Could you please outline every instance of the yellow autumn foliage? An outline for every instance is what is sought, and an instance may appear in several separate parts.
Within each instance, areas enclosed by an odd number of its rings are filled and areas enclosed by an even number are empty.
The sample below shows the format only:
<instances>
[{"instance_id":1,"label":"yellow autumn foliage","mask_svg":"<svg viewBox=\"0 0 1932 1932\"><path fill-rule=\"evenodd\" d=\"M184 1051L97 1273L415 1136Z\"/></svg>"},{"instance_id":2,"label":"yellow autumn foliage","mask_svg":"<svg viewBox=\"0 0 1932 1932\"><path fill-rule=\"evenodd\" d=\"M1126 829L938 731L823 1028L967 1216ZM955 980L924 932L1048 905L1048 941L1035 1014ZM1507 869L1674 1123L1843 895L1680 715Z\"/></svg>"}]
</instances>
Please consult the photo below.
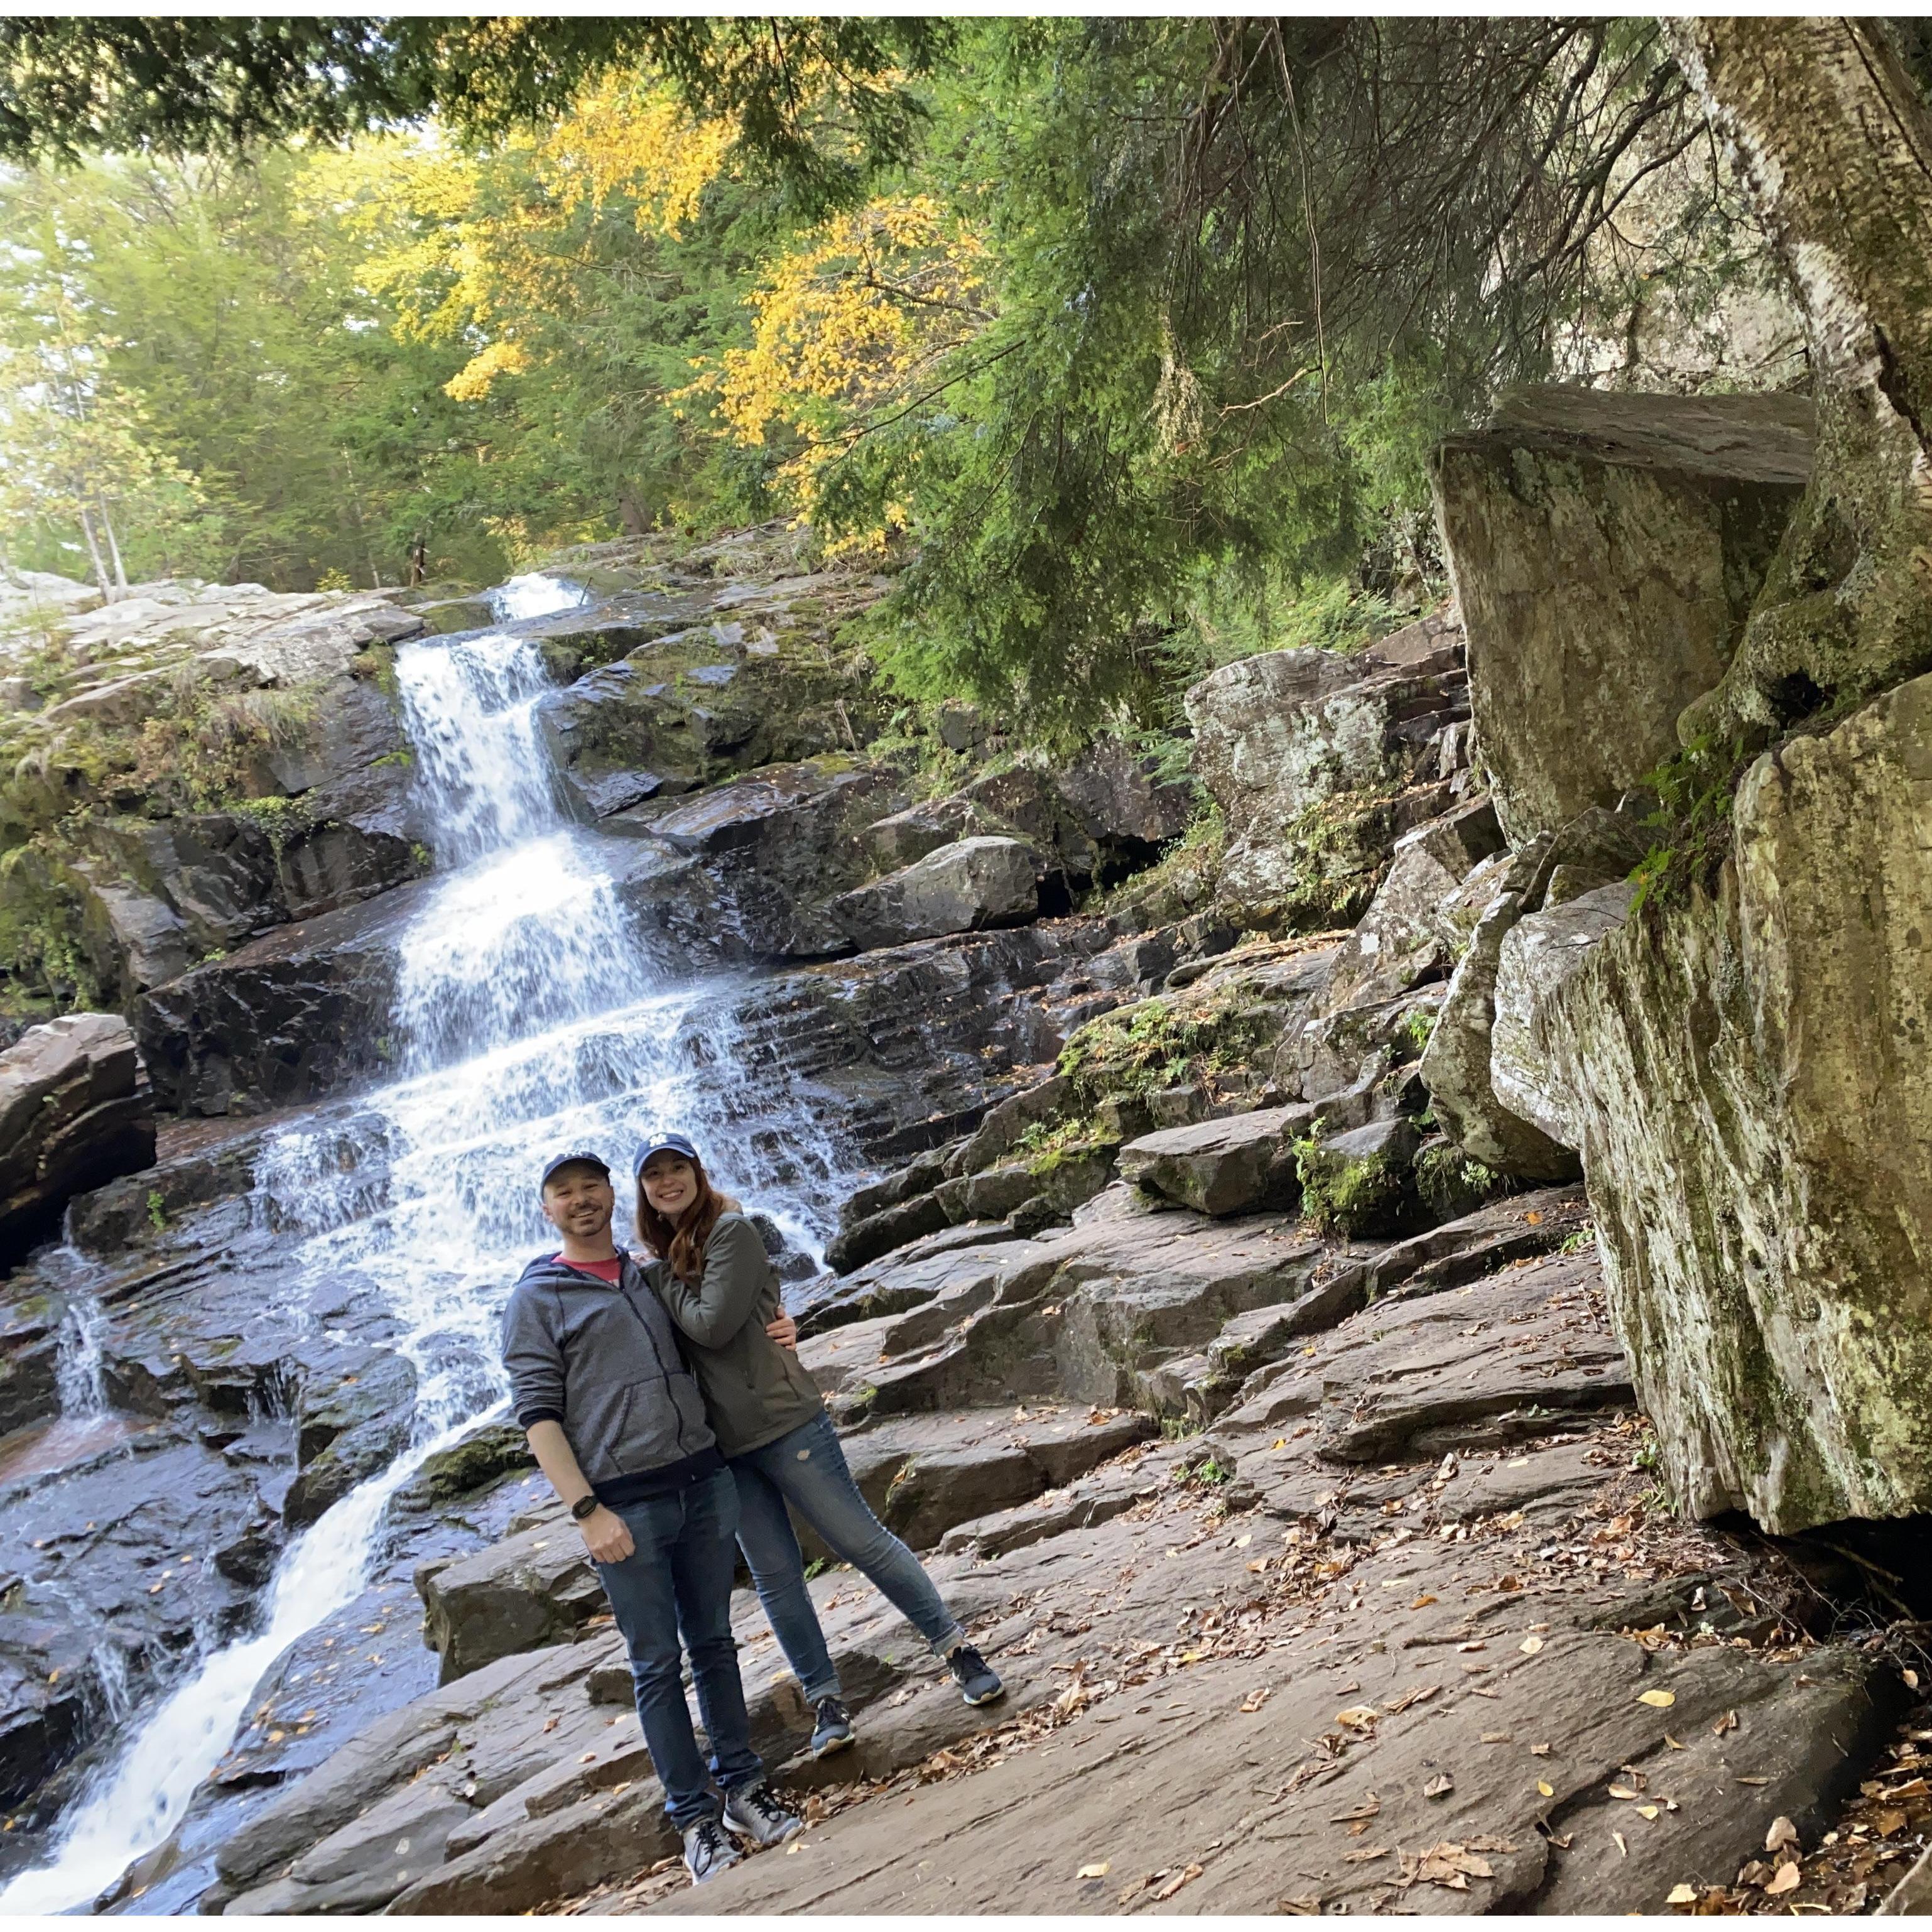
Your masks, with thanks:
<instances>
[{"instance_id":1,"label":"yellow autumn foliage","mask_svg":"<svg viewBox=\"0 0 1932 1932\"><path fill-rule=\"evenodd\" d=\"M912 406L941 359L972 339L992 318L987 247L982 236L929 195L883 196L830 220L772 265L767 280L746 298L754 317L752 346L726 351L716 366L704 368L685 394L710 396L728 430L742 445L762 446L775 425L796 434L803 446L779 472L808 515L824 469L891 410Z\"/></svg>"},{"instance_id":2,"label":"yellow autumn foliage","mask_svg":"<svg viewBox=\"0 0 1932 1932\"><path fill-rule=\"evenodd\" d=\"M567 308L568 276L584 244L571 232L577 217L622 197L631 205L638 230L676 237L697 213L705 189L724 169L738 130L730 119L698 121L664 87L615 78L587 91L570 114L542 135L514 136L488 157L462 153L434 134L365 142L340 158L320 157L307 190L376 242L364 269L369 287L393 301L403 333L428 340L490 339L445 388L456 400L481 400L497 378L529 368L531 351L518 338L518 320L553 320Z\"/></svg>"}]
</instances>

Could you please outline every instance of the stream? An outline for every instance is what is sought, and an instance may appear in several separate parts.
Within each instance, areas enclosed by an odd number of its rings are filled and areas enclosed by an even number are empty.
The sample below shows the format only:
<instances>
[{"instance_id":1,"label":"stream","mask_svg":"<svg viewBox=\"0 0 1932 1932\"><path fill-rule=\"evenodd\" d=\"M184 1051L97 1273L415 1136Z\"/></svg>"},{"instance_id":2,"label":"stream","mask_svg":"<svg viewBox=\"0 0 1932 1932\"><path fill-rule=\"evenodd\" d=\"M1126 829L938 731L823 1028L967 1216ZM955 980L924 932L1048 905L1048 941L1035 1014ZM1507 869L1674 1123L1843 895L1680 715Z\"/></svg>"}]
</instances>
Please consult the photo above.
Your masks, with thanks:
<instances>
[{"instance_id":1,"label":"stream","mask_svg":"<svg viewBox=\"0 0 1932 1932\"><path fill-rule=\"evenodd\" d=\"M439 881L404 937L394 1022L395 1080L348 1103L334 1102L273 1138L255 1166L252 1214L290 1249L297 1282L352 1286L385 1315L383 1345L409 1359L418 1377L413 1426L406 1448L328 1510L282 1554L251 1630L185 1660L171 1688L124 1718L114 1748L62 1820L46 1860L0 1889L0 1914L83 1910L171 1832L232 1742L262 1676L292 1643L358 1598L383 1553L386 1505L426 1459L500 1411L506 1396L495 1338L510 1285L544 1237L534 1179L549 1153L586 1145L610 1160L618 1182L620 1240L631 1232L624 1199L630 1150L653 1124L691 1132L724 1183L776 1223L790 1245L814 1254L830 1230L827 1204L854 1162L769 1067L748 1080L734 1060L741 982L724 975L674 984L656 971L615 891L603 838L571 820L562 806L533 713L550 686L538 650L512 627L584 601L574 586L532 575L493 593L500 630L404 644L395 663L405 719L434 825ZM64 1413L80 1426L100 1410L98 1337L83 1312L63 1360Z\"/></svg>"}]
</instances>

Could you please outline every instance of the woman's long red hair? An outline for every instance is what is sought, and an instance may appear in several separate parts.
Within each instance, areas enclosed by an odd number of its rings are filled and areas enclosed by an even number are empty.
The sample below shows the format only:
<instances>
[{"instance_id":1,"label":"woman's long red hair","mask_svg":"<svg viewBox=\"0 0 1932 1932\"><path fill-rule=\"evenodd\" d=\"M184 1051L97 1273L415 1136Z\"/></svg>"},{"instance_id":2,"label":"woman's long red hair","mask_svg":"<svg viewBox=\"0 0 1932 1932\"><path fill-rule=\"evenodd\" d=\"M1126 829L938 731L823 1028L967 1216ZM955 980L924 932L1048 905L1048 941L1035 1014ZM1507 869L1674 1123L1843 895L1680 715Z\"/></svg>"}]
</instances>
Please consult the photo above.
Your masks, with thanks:
<instances>
[{"instance_id":1,"label":"woman's long red hair","mask_svg":"<svg viewBox=\"0 0 1932 1932\"><path fill-rule=\"evenodd\" d=\"M636 1224L641 1238L659 1259L668 1262L675 1275L688 1283L694 1283L701 1276L707 1242L724 1207L723 1199L711 1184L700 1160L691 1159L698 1189L694 1202L675 1224L659 1212L647 1201L641 1172L637 1180Z\"/></svg>"}]
</instances>

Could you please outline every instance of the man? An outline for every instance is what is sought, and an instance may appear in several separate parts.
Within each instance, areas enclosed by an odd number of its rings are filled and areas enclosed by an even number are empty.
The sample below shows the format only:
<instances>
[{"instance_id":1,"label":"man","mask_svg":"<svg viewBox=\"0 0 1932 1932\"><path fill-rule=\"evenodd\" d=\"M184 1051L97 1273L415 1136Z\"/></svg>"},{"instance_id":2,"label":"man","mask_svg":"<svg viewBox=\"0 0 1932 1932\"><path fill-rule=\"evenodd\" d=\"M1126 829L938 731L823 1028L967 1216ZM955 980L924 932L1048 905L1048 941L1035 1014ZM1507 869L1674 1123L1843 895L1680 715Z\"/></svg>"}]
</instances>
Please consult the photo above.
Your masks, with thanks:
<instances>
[{"instance_id":1,"label":"man","mask_svg":"<svg viewBox=\"0 0 1932 1932\"><path fill-rule=\"evenodd\" d=\"M516 1413L541 1468L579 1526L629 1651L638 1718L694 1882L701 1883L741 1857L726 1828L762 1846L782 1843L804 1826L771 1792L754 1750L729 1616L739 1512L736 1493L670 1319L635 1265L610 1237L614 1196L607 1166L596 1154L578 1152L553 1159L539 1183L543 1213L561 1235L561 1248L529 1264L514 1290L505 1318L503 1353ZM709 1772L698 1750L682 1688L681 1630L711 1750Z\"/></svg>"}]
</instances>

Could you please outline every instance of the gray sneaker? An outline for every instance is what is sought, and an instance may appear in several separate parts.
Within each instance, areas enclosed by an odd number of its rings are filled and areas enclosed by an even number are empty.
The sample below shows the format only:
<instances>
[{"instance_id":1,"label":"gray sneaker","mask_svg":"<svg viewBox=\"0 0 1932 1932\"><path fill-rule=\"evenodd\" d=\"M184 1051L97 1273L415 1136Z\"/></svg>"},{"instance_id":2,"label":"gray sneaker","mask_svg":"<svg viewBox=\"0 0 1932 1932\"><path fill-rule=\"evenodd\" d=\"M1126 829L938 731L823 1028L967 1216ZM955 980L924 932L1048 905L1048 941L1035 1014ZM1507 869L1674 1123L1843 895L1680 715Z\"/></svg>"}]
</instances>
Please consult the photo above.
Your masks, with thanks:
<instances>
[{"instance_id":1,"label":"gray sneaker","mask_svg":"<svg viewBox=\"0 0 1932 1932\"><path fill-rule=\"evenodd\" d=\"M974 1646L962 1642L947 1657L946 1662L960 1689L965 1703L978 1706L995 1702L1006 1694L1001 1680Z\"/></svg>"},{"instance_id":2,"label":"gray sneaker","mask_svg":"<svg viewBox=\"0 0 1932 1932\"><path fill-rule=\"evenodd\" d=\"M743 1853L722 1828L717 1818L703 1819L686 1829L683 1834L683 1861L694 1884L702 1884L742 1859Z\"/></svg>"},{"instance_id":3,"label":"gray sneaker","mask_svg":"<svg viewBox=\"0 0 1932 1932\"><path fill-rule=\"evenodd\" d=\"M804 1820L788 1810L763 1781L733 1790L725 1796L723 1823L730 1829L763 1848L782 1844L806 1829Z\"/></svg>"},{"instance_id":4,"label":"gray sneaker","mask_svg":"<svg viewBox=\"0 0 1932 1932\"><path fill-rule=\"evenodd\" d=\"M813 1759L820 1759L853 1745L856 1734L847 1708L836 1696L819 1700L814 1707L814 1724L809 1748Z\"/></svg>"}]
</instances>

